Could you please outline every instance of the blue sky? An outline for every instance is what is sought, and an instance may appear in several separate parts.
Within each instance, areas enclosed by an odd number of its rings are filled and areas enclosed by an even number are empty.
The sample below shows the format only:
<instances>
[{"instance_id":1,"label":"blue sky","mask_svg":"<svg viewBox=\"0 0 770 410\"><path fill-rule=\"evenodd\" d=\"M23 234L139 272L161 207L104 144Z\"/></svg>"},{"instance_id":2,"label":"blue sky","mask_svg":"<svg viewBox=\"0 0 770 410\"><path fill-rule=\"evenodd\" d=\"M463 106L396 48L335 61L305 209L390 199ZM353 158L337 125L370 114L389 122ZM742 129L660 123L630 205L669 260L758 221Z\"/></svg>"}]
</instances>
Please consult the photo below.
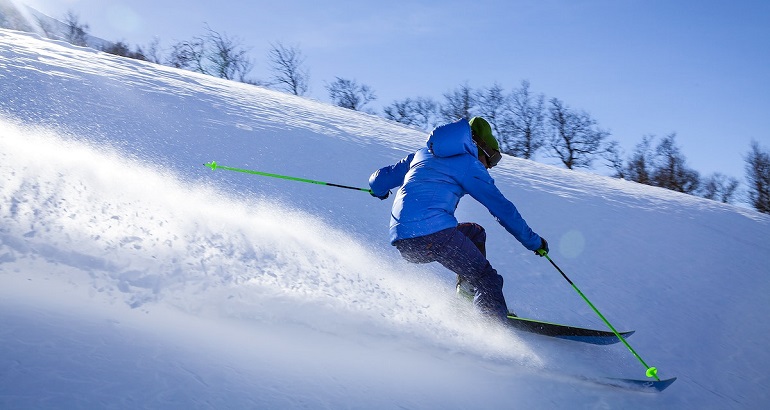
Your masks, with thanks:
<instances>
[{"instance_id":1,"label":"blue sky","mask_svg":"<svg viewBox=\"0 0 770 410\"><path fill-rule=\"evenodd\" d=\"M218 2L167 0L23 0L30 5L56 18L72 9L89 28L92 35L146 46L156 36L164 46L204 33L204 23L239 40L249 49L255 64L253 76L266 79L269 75L266 55L272 41L301 47L311 76L310 98L328 101L324 85L339 75L371 86L379 98L371 108L379 109L401 98L423 96L441 99L441 95L465 83L476 89L498 83L509 91L528 79L533 91L563 100L569 106L589 112L629 154L644 135L664 136L674 131L690 166L705 176L717 171L744 180L744 160L752 138L770 149L770 1L557 0L463 1L286 1L276 2L230 0Z\"/></svg>"}]
</instances>

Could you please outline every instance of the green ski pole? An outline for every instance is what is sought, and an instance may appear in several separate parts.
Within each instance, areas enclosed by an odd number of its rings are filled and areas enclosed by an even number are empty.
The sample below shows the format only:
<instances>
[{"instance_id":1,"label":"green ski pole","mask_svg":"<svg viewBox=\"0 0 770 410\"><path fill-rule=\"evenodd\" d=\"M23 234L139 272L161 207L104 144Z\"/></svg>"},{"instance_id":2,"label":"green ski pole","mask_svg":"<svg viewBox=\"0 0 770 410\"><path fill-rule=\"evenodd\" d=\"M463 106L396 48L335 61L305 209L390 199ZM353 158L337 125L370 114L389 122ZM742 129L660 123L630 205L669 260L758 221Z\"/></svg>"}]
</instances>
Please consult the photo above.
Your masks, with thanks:
<instances>
[{"instance_id":1,"label":"green ski pole","mask_svg":"<svg viewBox=\"0 0 770 410\"><path fill-rule=\"evenodd\" d=\"M538 250L538 254L546 258L583 299L614 333L618 338L640 362L646 369L646 376L661 381L657 375L657 368L649 366L620 334L608 320L604 316L580 290L554 262L549 256L545 250L541 249Z\"/></svg>"},{"instance_id":2,"label":"green ski pole","mask_svg":"<svg viewBox=\"0 0 770 410\"><path fill-rule=\"evenodd\" d=\"M328 186L349 189L363 191L371 194L371 190L367 188L361 188L337 184L326 182L294 177L257 171L237 168L219 165L214 161L203 165L214 170L220 169L238 172L269 177L284 179L294 181L309 183Z\"/></svg>"}]
</instances>

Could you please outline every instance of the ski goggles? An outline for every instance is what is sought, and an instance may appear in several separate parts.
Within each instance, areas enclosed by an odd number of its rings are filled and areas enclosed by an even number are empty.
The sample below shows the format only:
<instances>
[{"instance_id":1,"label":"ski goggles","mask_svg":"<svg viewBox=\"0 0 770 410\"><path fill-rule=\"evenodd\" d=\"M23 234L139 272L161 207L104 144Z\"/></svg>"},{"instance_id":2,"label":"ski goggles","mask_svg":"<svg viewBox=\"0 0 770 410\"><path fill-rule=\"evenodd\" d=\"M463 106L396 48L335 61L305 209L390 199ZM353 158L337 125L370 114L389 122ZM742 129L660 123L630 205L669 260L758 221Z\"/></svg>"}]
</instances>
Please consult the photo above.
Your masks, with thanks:
<instances>
[{"instance_id":1,"label":"ski goggles","mask_svg":"<svg viewBox=\"0 0 770 410\"><path fill-rule=\"evenodd\" d=\"M482 142L478 141L477 145L481 150L485 156L488 164L489 168L491 168L495 166L499 163L502 158L501 152L490 147Z\"/></svg>"}]
</instances>

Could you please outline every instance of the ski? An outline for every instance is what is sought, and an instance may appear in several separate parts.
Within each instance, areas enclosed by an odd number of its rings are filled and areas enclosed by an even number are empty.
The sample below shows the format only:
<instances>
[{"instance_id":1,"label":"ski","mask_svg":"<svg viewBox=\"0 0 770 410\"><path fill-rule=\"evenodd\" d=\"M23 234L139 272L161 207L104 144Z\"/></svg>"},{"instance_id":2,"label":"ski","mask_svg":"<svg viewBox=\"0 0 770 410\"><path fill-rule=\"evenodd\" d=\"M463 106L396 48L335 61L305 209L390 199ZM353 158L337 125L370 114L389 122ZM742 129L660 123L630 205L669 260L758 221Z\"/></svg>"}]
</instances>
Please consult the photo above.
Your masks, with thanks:
<instances>
[{"instance_id":1,"label":"ski","mask_svg":"<svg viewBox=\"0 0 770 410\"><path fill-rule=\"evenodd\" d=\"M508 317L510 326L515 329L547 336L586 343L600 345L607 345L620 342L620 339L613 332L609 331L590 329L559 324L509 315ZM620 335L626 338L635 332L633 331L620 332Z\"/></svg>"},{"instance_id":2,"label":"ski","mask_svg":"<svg viewBox=\"0 0 770 410\"><path fill-rule=\"evenodd\" d=\"M600 378L586 377L580 376L579 379L598 384L628 390L649 393L656 393L661 392L671 385L678 378L674 377L669 379L659 380L623 379L625 378L612 378L606 377Z\"/></svg>"}]
</instances>

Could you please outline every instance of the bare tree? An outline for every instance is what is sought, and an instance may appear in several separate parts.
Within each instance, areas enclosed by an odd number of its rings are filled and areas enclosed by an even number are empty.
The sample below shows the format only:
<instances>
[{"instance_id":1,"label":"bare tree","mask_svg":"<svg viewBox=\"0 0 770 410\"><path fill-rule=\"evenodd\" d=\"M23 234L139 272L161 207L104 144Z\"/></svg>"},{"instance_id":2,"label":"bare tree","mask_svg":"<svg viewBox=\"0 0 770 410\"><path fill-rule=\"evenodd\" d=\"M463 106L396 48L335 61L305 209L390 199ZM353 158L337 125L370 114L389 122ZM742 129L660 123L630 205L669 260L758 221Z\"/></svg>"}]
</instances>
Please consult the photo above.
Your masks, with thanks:
<instances>
[{"instance_id":1,"label":"bare tree","mask_svg":"<svg viewBox=\"0 0 770 410\"><path fill-rule=\"evenodd\" d=\"M555 155L568 169L581 168L590 168L596 156L604 151L603 142L609 135L608 131L603 131L596 126L596 121L585 112L578 112L571 109L558 99L554 98L550 100L551 106L549 110L549 120L551 128L551 134L549 139L550 147Z\"/></svg>"},{"instance_id":2,"label":"bare tree","mask_svg":"<svg viewBox=\"0 0 770 410\"><path fill-rule=\"evenodd\" d=\"M109 44L109 45L102 47L102 51L112 54L135 59L142 60L146 61L147 59L144 54L141 48L137 46L134 51L131 50L129 45L122 41L117 41L119 42Z\"/></svg>"},{"instance_id":3,"label":"bare tree","mask_svg":"<svg viewBox=\"0 0 770 410\"><path fill-rule=\"evenodd\" d=\"M630 159L624 169L624 178L628 180L648 185L652 185L652 175L654 168L655 156L651 146L654 136L644 136L642 140L636 147Z\"/></svg>"},{"instance_id":4,"label":"bare tree","mask_svg":"<svg viewBox=\"0 0 770 410\"><path fill-rule=\"evenodd\" d=\"M383 110L385 118L407 125L414 126L424 130L428 130L436 126L438 121L438 104L430 98L418 97L414 99L410 98L400 101L394 101L391 105L384 108Z\"/></svg>"},{"instance_id":5,"label":"bare tree","mask_svg":"<svg viewBox=\"0 0 770 410\"><path fill-rule=\"evenodd\" d=\"M612 141L608 143L605 151L602 155L607 162L608 167L614 171L612 176L616 178L626 179L626 172L625 163L623 159L624 152L618 141Z\"/></svg>"},{"instance_id":6,"label":"bare tree","mask_svg":"<svg viewBox=\"0 0 770 410\"><path fill-rule=\"evenodd\" d=\"M86 24L81 24L79 21L79 17L72 11L68 11L65 17L65 23L67 30L65 33L65 40L71 44L84 47L87 46L87 32L90 27Z\"/></svg>"},{"instance_id":7,"label":"bare tree","mask_svg":"<svg viewBox=\"0 0 770 410\"><path fill-rule=\"evenodd\" d=\"M246 77L253 67L247 55L247 50L240 46L239 41L218 32L206 26L207 33L202 37L195 37L191 40L179 42L173 45L168 64L172 66L226 79L246 82Z\"/></svg>"},{"instance_id":8,"label":"bare tree","mask_svg":"<svg viewBox=\"0 0 770 410\"><path fill-rule=\"evenodd\" d=\"M184 69L205 74L209 74L206 69L204 64L205 48L205 44L203 38L195 37L191 40L178 42L172 45L170 55L168 61L168 65L177 68Z\"/></svg>"},{"instance_id":9,"label":"bare tree","mask_svg":"<svg viewBox=\"0 0 770 410\"><path fill-rule=\"evenodd\" d=\"M406 125L415 125L416 121L413 105L413 100L409 97L401 101L394 101L391 105L384 107L383 112L385 118Z\"/></svg>"},{"instance_id":10,"label":"bare tree","mask_svg":"<svg viewBox=\"0 0 770 410\"><path fill-rule=\"evenodd\" d=\"M653 185L684 193L692 194L698 189L700 182L700 177L698 172L687 167L685 158L675 141L676 134L672 133L662 139L656 148L657 159L655 169L652 175L652 181Z\"/></svg>"},{"instance_id":11,"label":"bare tree","mask_svg":"<svg viewBox=\"0 0 770 410\"><path fill-rule=\"evenodd\" d=\"M533 158L535 154L545 143L545 121L544 98L542 94L534 96L529 91L530 84L527 80L521 82L521 87L513 91L508 100L508 111L505 117L501 139L503 151L511 155L527 159Z\"/></svg>"},{"instance_id":12,"label":"bare tree","mask_svg":"<svg viewBox=\"0 0 770 410\"><path fill-rule=\"evenodd\" d=\"M717 172L705 179L702 188L702 196L707 199L715 200L724 203L733 203L735 194L739 185L739 181L735 178L727 176Z\"/></svg>"},{"instance_id":13,"label":"bare tree","mask_svg":"<svg viewBox=\"0 0 770 410\"><path fill-rule=\"evenodd\" d=\"M364 106L370 102L376 100L376 96L369 86L365 85L360 85L354 80L345 79L337 77L333 83L326 85L330 98L335 105L357 111L362 111Z\"/></svg>"},{"instance_id":14,"label":"bare tree","mask_svg":"<svg viewBox=\"0 0 770 410\"><path fill-rule=\"evenodd\" d=\"M439 112L442 120L446 122L450 122L455 121L461 118L465 118L469 119L473 116L472 113L476 107L477 102L476 97L472 89L466 84L465 84L448 93L443 94L446 102L440 106Z\"/></svg>"},{"instance_id":15,"label":"bare tree","mask_svg":"<svg viewBox=\"0 0 770 410\"><path fill-rule=\"evenodd\" d=\"M162 62L160 47L160 40L158 37L154 37L150 43L147 48L147 52L145 54L146 60L157 64L161 64Z\"/></svg>"},{"instance_id":16,"label":"bare tree","mask_svg":"<svg viewBox=\"0 0 770 410\"><path fill-rule=\"evenodd\" d=\"M251 70L253 66L247 55L247 50L241 47L238 40L231 38L212 29L207 27L208 32L206 38L210 48L206 56L210 66L210 72L217 77L230 80L244 81L245 77Z\"/></svg>"},{"instance_id":17,"label":"bare tree","mask_svg":"<svg viewBox=\"0 0 770 410\"><path fill-rule=\"evenodd\" d=\"M277 86L284 91L289 92L295 95L303 95L308 91L309 77L309 72L304 66L305 58L298 46L293 46L287 47L279 42L272 44L268 56L273 75L271 83Z\"/></svg>"},{"instance_id":18,"label":"bare tree","mask_svg":"<svg viewBox=\"0 0 770 410\"><path fill-rule=\"evenodd\" d=\"M492 128L493 134L500 138L501 127L505 115L507 99L504 94L504 90L499 84L495 84L490 87L475 91L475 95L476 107L475 114L483 117L488 121Z\"/></svg>"},{"instance_id":19,"label":"bare tree","mask_svg":"<svg viewBox=\"0 0 770 410\"><path fill-rule=\"evenodd\" d=\"M770 152L761 149L757 141L752 141L751 146L751 150L745 158L746 166L746 177L749 185L748 192L750 203L757 211L764 213L770 213Z\"/></svg>"}]
</instances>

